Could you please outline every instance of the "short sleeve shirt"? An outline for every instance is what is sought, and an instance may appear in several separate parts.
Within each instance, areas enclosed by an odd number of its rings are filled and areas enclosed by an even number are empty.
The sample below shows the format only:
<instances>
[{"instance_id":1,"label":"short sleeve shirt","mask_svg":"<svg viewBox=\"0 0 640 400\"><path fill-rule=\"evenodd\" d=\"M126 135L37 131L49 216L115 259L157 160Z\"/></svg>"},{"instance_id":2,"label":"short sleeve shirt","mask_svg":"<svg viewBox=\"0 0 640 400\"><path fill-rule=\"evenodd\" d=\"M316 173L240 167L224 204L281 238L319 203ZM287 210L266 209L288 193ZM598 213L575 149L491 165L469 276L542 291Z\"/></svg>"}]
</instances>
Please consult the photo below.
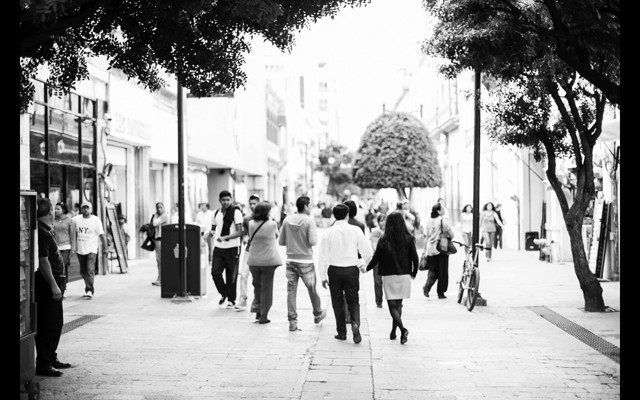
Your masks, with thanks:
<instances>
[{"instance_id":1,"label":"short sleeve shirt","mask_svg":"<svg viewBox=\"0 0 640 400\"><path fill-rule=\"evenodd\" d=\"M224 241L218 242L217 238L221 236L224 220L223 222L224 215L221 209L219 212L215 213L214 224L216 227L215 232L215 236L214 247L223 248L229 248L238 247L241 245L240 241L240 237L233 238L228 241ZM243 217L242 212L238 209L234 207L234 220L229 229L229 233L230 235L237 232L236 228L236 224L243 224Z\"/></svg>"},{"instance_id":2,"label":"short sleeve shirt","mask_svg":"<svg viewBox=\"0 0 640 400\"><path fill-rule=\"evenodd\" d=\"M97 254L98 250L99 240L98 242L99 235L104 234L102 223L97 216L93 215L87 218L80 214L72 218L75 225L77 244L76 253L82 255L86 255L90 253L94 253Z\"/></svg>"},{"instance_id":3,"label":"short sleeve shirt","mask_svg":"<svg viewBox=\"0 0 640 400\"><path fill-rule=\"evenodd\" d=\"M64 274L64 269L62 260L54 234L53 229L41 221L38 221L38 258L47 258L51 266L53 275L60 275Z\"/></svg>"}]
</instances>

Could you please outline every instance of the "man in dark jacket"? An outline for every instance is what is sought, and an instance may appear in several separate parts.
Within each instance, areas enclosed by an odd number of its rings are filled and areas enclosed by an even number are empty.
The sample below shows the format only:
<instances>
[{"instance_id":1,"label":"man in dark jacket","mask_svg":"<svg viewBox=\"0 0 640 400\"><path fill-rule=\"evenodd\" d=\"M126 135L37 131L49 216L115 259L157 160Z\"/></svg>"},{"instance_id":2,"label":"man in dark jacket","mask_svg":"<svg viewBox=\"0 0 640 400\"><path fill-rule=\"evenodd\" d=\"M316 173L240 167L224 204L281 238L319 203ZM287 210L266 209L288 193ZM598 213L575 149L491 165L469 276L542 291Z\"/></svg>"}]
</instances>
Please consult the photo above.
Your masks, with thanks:
<instances>
[{"instance_id":1,"label":"man in dark jacket","mask_svg":"<svg viewBox=\"0 0 640 400\"><path fill-rule=\"evenodd\" d=\"M35 274L35 282L34 287L36 304L37 332L35 339L36 349L36 375L55 377L59 377L63 375L61 369L71 368L71 364L60 362L57 357L57 349L61 336L63 324L63 308L62 301L66 285L66 278L64 274L64 267L53 229L54 211L51 200L46 198L39 198L37 204L38 232L38 252L39 266Z\"/></svg>"}]
</instances>

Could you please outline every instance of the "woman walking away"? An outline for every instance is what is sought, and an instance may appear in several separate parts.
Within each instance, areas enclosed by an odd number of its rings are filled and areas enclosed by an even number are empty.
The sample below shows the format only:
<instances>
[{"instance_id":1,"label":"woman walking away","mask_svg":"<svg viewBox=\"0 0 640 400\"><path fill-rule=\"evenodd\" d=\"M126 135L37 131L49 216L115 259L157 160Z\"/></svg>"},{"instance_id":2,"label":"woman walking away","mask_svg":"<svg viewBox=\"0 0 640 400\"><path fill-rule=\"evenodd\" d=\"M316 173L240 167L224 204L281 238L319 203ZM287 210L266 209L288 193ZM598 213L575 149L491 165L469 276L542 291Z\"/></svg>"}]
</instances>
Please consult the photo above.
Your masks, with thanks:
<instances>
[{"instance_id":1,"label":"woman walking away","mask_svg":"<svg viewBox=\"0 0 640 400\"><path fill-rule=\"evenodd\" d=\"M70 264L71 242L72 236L76 233L72 226L72 216L68 213L68 209L65 203L59 201L55 206L55 219L53 225L55 235L58 242L58 248L61 254L63 262L65 282L68 282L69 273L68 271Z\"/></svg>"},{"instance_id":2,"label":"woman walking away","mask_svg":"<svg viewBox=\"0 0 640 400\"><path fill-rule=\"evenodd\" d=\"M387 216L384 229L384 233L379 240L372 258L367 267L367 272L377 266L378 274L382 276L383 289L392 319L392 329L390 335L391 340L396 339L396 329L400 328L401 338L401 344L406 344L409 331L404 325L401 318L402 314L403 300L410 298L411 288L411 280L417 276L419 260L415 244L415 238L406 227L403 211L394 211Z\"/></svg>"},{"instance_id":3,"label":"woman walking away","mask_svg":"<svg viewBox=\"0 0 640 400\"><path fill-rule=\"evenodd\" d=\"M486 259L487 263L491 261L493 243L494 243L497 227L498 226L502 227L502 223L495 210L494 204L492 202L488 202L484 205L483 210L480 214L480 219L479 224L481 228L484 241Z\"/></svg>"},{"instance_id":4,"label":"woman walking away","mask_svg":"<svg viewBox=\"0 0 640 400\"><path fill-rule=\"evenodd\" d=\"M251 307L251 312L256 312L256 320L261 324L269 323L268 313L272 305L274 274L277 267L283 264L281 257L277 240L279 235L278 223L269 217L271 206L269 202L263 201L256 205L253 211L252 219L249 223L248 228L249 242L247 246L249 247L248 263L252 278L252 283L254 287L254 298Z\"/></svg>"},{"instance_id":5,"label":"woman walking away","mask_svg":"<svg viewBox=\"0 0 640 400\"><path fill-rule=\"evenodd\" d=\"M446 298L445 293L448 287L448 275L449 254L445 252L441 252L436 248L442 233L450 240L455 236L447 218L444 218L444 208L440 203L436 203L432 208L431 214L426 226L426 234L427 238L425 246L425 251L427 255L428 277L423 289L424 296L429 297L430 288L437 282L437 289L438 298L442 299Z\"/></svg>"},{"instance_id":6,"label":"woman walking away","mask_svg":"<svg viewBox=\"0 0 640 400\"><path fill-rule=\"evenodd\" d=\"M472 244L473 217L473 208L471 204L466 204L463 209L460 216L463 243L470 247L466 248L465 246L465 252L467 253L471 250Z\"/></svg>"}]
</instances>

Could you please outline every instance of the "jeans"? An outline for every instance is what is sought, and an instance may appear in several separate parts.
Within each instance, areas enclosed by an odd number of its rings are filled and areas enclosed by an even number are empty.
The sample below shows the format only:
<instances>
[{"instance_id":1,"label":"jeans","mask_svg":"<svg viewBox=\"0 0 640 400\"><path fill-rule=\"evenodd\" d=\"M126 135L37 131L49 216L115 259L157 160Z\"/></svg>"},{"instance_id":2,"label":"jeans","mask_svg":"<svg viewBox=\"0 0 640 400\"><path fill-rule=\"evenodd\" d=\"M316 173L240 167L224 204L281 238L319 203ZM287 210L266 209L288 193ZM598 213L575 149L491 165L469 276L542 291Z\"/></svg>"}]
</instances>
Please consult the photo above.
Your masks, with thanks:
<instances>
[{"instance_id":1,"label":"jeans","mask_svg":"<svg viewBox=\"0 0 640 400\"><path fill-rule=\"evenodd\" d=\"M341 267L329 266L327 273L329 282L329 286L333 310L336 321L336 328L339 335L346 335L346 316L344 304L346 299L351 322L360 325L359 290L359 276L360 272L357 266Z\"/></svg>"},{"instance_id":2,"label":"jeans","mask_svg":"<svg viewBox=\"0 0 640 400\"><path fill-rule=\"evenodd\" d=\"M60 253L62 257L64 268L64 273L66 281L67 283L68 281L69 274L68 270L70 265L70 255L71 249L66 249L68 250L60 250Z\"/></svg>"},{"instance_id":3,"label":"jeans","mask_svg":"<svg viewBox=\"0 0 640 400\"><path fill-rule=\"evenodd\" d=\"M273 283L275 270L278 266L249 266L252 276L252 283L254 287L254 298L251 307L251 312L260 313L259 321L267 321L268 313L272 305L273 299Z\"/></svg>"},{"instance_id":4,"label":"jeans","mask_svg":"<svg viewBox=\"0 0 640 400\"><path fill-rule=\"evenodd\" d=\"M85 255L77 254L78 259L80 267L80 273L85 283L85 293L92 292L90 293L94 294L94 285L95 269L97 254L95 253L90 253Z\"/></svg>"},{"instance_id":5,"label":"jeans","mask_svg":"<svg viewBox=\"0 0 640 400\"><path fill-rule=\"evenodd\" d=\"M215 285L220 295L227 298L231 302L235 303L236 297L236 283L239 255L239 247L226 248L226 249L215 247L213 251L211 274ZM223 273L225 273L225 277L223 278Z\"/></svg>"},{"instance_id":6,"label":"jeans","mask_svg":"<svg viewBox=\"0 0 640 400\"><path fill-rule=\"evenodd\" d=\"M482 235L484 240L485 252L486 258L490 260L491 258L492 253L491 249L492 249L495 238L496 232L483 232Z\"/></svg>"},{"instance_id":7,"label":"jeans","mask_svg":"<svg viewBox=\"0 0 640 400\"><path fill-rule=\"evenodd\" d=\"M503 228L499 226L496 226L496 231L495 235L494 248L498 248L502 249L502 238Z\"/></svg>"},{"instance_id":8,"label":"jeans","mask_svg":"<svg viewBox=\"0 0 640 400\"><path fill-rule=\"evenodd\" d=\"M247 291L248 282L248 278L250 274L250 269L248 263L248 252L242 248L241 253L241 261L239 265L238 272L238 285L237 289L239 293L239 298L240 302L245 302L248 300Z\"/></svg>"},{"instance_id":9,"label":"jeans","mask_svg":"<svg viewBox=\"0 0 640 400\"><path fill-rule=\"evenodd\" d=\"M374 289L375 297L375 301L377 305L382 305L383 297L383 293L382 278L383 277L378 274L378 265L377 263L374 267L373 271Z\"/></svg>"},{"instance_id":10,"label":"jeans","mask_svg":"<svg viewBox=\"0 0 640 400\"><path fill-rule=\"evenodd\" d=\"M299 277L307 289L312 306L314 316L318 316L322 313L320 297L316 289L316 275L314 263L303 263L288 261L286 263L287 293L288 321L297 321L298 316L296 306L296 302L298 283Z\"/></svg>"},{"instance_id":11,"label":"jeans","mask_svg":"<svg viewBox=\"0 0 640 400\"><path fill-rule=\"evenodd\" d=\"M35 337L36 353L36 368L45 368L51 365L57 358L57 350L63 326L63 309L62 300L54 300L50 286L38 270L34 275L35 277L34 287L36 306L37 328L37 333ZM65 290L61 277L56 279L62 286L59 285L63 295Z\"/></svg>"},{"instance_id":12,"label":"jeans","mask_svg":"<svg viewBox=\"0 0 640 400\"><path fill-rule=\"evenodd\" d=\"M155 255L157 266L157 277L156 281L161 283L161 239L154 239L155 247Z\"/></svg>"}]
</instances>

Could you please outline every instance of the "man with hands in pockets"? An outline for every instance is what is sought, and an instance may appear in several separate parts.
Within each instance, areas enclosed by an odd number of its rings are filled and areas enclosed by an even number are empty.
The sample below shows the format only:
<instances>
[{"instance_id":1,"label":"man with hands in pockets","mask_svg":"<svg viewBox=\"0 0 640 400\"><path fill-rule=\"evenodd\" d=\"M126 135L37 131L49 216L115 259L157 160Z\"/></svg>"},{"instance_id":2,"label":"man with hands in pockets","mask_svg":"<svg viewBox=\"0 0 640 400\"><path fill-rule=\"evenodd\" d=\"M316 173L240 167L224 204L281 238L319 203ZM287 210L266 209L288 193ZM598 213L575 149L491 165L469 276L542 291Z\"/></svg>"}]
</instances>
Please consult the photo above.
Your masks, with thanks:
<instances>
[{"instance_id":1,"label":"man with hands in pockets","mask_svg":"<svg viewBox=\"0 0 640 400\"><path fill-rule=\"evenodd\" d=\"M337 333L334 337L339 340L346 340L346 326L344 304L345 299L350 313L353 339L356 344L361 342L361 335L359 329L360 324L359 283L360 273L364 273L364 268L372 258L373 252L370 242L366 238L361 229L348 223L349 207L345 204L338 204L332 209L336 222L323 233L319 246L318 265L321 276L323 288L329 287L336 324ZM358 252L362 258L358 259Z\"/></svg>"}]
</instances>

